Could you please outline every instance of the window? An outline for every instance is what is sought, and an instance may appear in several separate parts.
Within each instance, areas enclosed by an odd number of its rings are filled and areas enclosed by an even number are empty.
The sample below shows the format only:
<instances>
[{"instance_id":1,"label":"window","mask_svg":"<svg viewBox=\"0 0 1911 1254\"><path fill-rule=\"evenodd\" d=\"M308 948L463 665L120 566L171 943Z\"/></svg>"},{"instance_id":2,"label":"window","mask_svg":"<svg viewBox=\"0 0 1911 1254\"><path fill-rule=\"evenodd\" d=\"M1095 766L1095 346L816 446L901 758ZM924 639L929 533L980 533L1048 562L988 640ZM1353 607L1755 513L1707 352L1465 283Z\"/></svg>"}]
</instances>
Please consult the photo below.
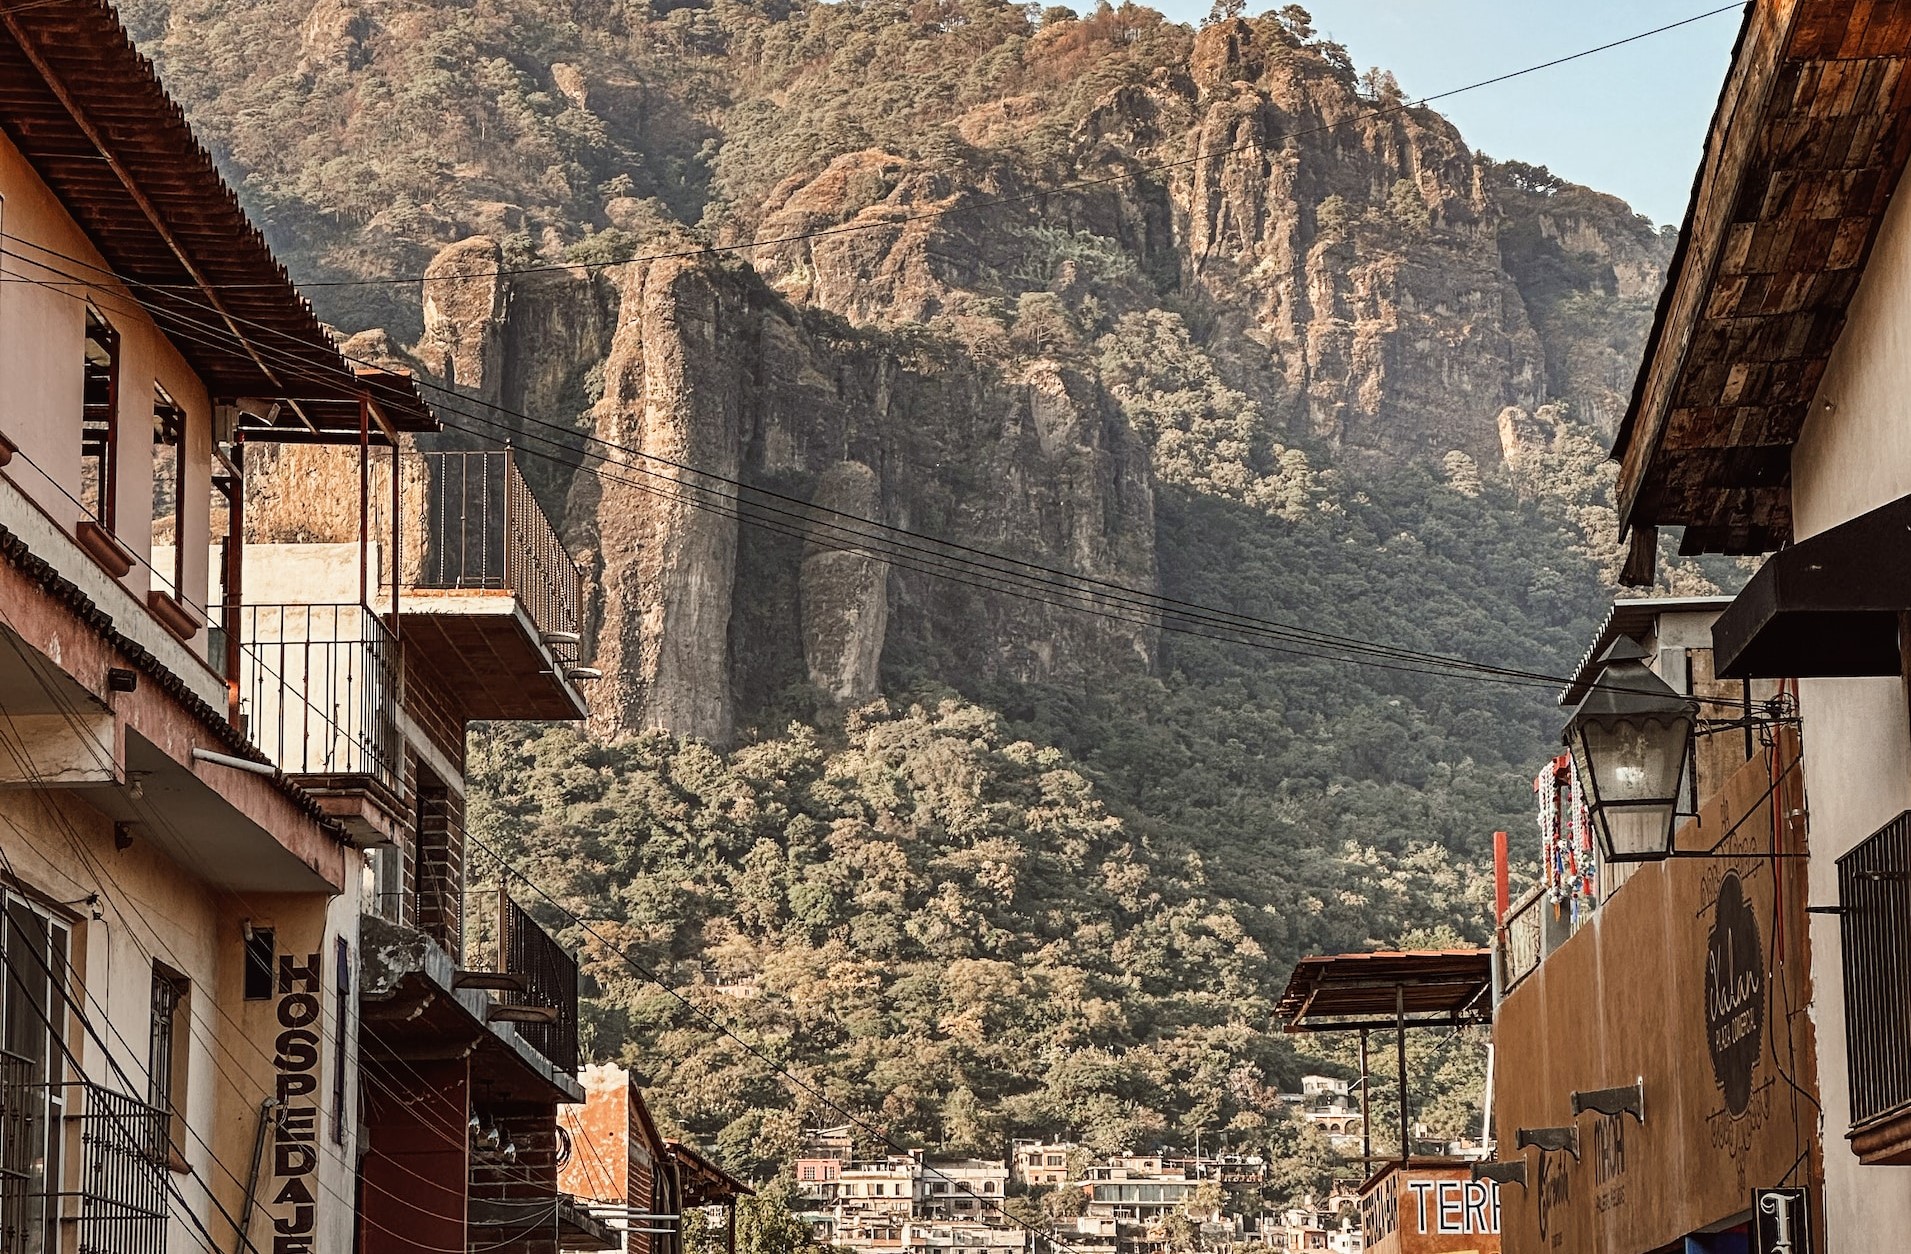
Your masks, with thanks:
<instances>
[{"instance_id":1,"label":"window","mask_svg":"<svg viewBox=\"0 0 1911 1254\"><path fill-rule=\"evenodd\" d=\"M83 371L80 498L84 514L111 532L115 519L115 446L117 430L117 402L119 366L119 336L102 315L89 304L86 309Z\"/></svg>"},{"instance_id":2,"label":"window","mask_svg":"<svg viewBox=\"0 0 1911 1254\"><path fill-rule=\"evenodd\" d=\"M335 1027L333 1049L332 1103L333 1107L333 1139L336 1144L344 1145L346 1129L346 1071L351 995L351 956L349 942L341 937L336 940L335 977Z\"/></svg>"},{"instance_id":3,"label":"window","mask_svg":"<svg viewBox=\"0 0 1911 1254\"><path fill-rule=\"evenodd\" d=\"M367 884L367 912L377 917L393 923L403 923L402 910L404 892L403 883L404 869L402 848L394 843L374 847L367 852L366 880Z\"/></svg>"},{"instance_id":4,"label":"window","mask_svg":"<svg viewBox=\"0 0 1911 1254\"><path fill-rule=\"evenodd\" d=\"M158 589L179 598L184 584L185 550L182 544L181 504L184 500L184 440L185 414L163 387L155 383L152 428L151 550L156 560L163 549L171 548L173 555L170 571L163 570L158 559L153 562L155 583Z\"/></svg>"},{"instance_id":5,"label":"window","mask_svg":"<svg viewBox=\"0 0 1911 1254\"><path fill-rule=\"evenodd\" d=\"M1045 1161L1046 1166L1051 1167L1061 1167L1065 1165L1064 1157L1061 1155L1047 1155Z\"/></svg>"},{"instance_id":6,"label":"window","mask_svg":"<svg viewBox=\"0 0 1911 1254\"><path fill-rule=\"evenodd\" d=\"M186 1046L189 1038L188 1002L190 985L184 976L155 961L151 980L151 1019L148 1066L148 1104L159 1112L160 1126L166 1128L166 1145L153 1146L155 1153L178 1152L181 1148L178 1133L183 1127Z\"/></svg>"},{"instance_id":7,"label":"window","mask_svg":"<svg viewBox=\"0 0 1911 1254\"><path fill-rule=\"evenodd\" d=\"M274 970L276 958L275 931L269 928L252 928L247 931L245 939L245 962L243 995L246 1000L269 1000L274 994Z\"/></svg>"},{"instance_id":8,"label":"window","mask_svg":"<svg viewBox=\"0 0 1911 1254\"><path fill-rule=\"evenodd\" d=\"M5 906L5 921L0 927L0 953L7 970L4 992L0 994L0 1232L11 1234L22 1254L38 1254L58 1248L56 1194L62 1175L65 1061L64 1030L68 935L65 927L13 894L0 894Z\"/></svg>"},{"instance_id":9,"label":"window","mask_svg":"<svg viewBox=\"0 0 1911 1254\"><path fill-rule=\"evenodd\" d=\"M816 1167L812 1166L805 1166L801 1168L801 1179L804 1181L815 1181L817 1177Z\"/></svg>"}]
</instances>

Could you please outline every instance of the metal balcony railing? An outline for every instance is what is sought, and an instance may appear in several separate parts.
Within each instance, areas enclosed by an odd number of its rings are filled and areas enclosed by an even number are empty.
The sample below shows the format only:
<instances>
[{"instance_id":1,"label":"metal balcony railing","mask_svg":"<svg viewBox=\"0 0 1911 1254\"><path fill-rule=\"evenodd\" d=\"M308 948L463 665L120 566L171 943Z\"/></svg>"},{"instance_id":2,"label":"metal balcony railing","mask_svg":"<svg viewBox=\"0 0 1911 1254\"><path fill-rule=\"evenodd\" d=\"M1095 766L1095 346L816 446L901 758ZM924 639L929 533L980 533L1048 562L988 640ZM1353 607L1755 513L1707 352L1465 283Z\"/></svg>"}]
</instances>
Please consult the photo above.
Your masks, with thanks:
<instances>
[{"instance_id":1,"label":"metal balcony railing","mask_svg":"<svg viewBox=\"0 0 1911 1254\"><path fill-rule=\"evenodd\" d=\"M503 889L498 890L498 971L517 977L519 987L501 992L503 1005L538 1012L515 1021L519 1033L559 1070L575 1074L579 1060L578 1025L578 961L534 921Z\"/></svg>"},{"instance_id":2,"label":"metal balcony railing","mask_svg":"<svg viewBox=\"0 0 1911 1254\"><path fill-rule=\"evenodd\" d=\"M1838 859L1851 1121L1856 1126L1911 1107L1911 811L1905 812Z\"/></svg>"},{"instance_id":3,"label":"metal balcony railing","mask_svg":"<svg viewBox=\"0 0 1911 1254\"><path fill-rule=\"evenodd\" d=\"M81 1094L81 1160L77 1249L80 1254L163 1254L166 1245L169 1186L169 1116L166 1111L98 1085L81 1082L64 1086Z\"/></svg>"},{"instance_id":4,"label":"metal balcony railing","mask_svg":"<svg viewBox=\"0 0 1911 1254\"><path fill-rule=\"evenodd\" d=\"M449 451L415 453L424 463L426 484L425 535L417 586L430 589L497 589L511 592L521 602L540 633L576 633L579 628L583 576L517 467L513 451ZM561 660L576 660L573 650L560 649Z\"/></svg>"},{"instance_id":5,"label":"metal balcony railing","mask_svg":"<svg viewBox=\"0 0 1911 1254\"><path fill-rule=\"evenodd\" d=\"M1543 958L1543 910L1548 907L1544 890L1536 887L1521 898L1510 908L1499 930L1499 972L1502 992L1510 990L1539 966Z\"/></svg>"},{"instance_id":6,"label":"metal balcony railing","mask_svg":"<svg viewBox=\"0 0 1911 1254\"><path fill-rule=\"evenodd\" d=\"M252 741L288 775L369 775L393 791L399 790L401 743L395 712L399 697L396 644L382 620L372 610L357 604L315 604L307 605L245 605L239 611L241 712Z\"/></svg>"},{"instance_id":7,"label":"metal balcony railing","mask_svg":"<svg viewBox=\"0 0 1911 1254\"><path fill-rule=\"evenodd\" d=\"M85 1082L46 1083L43 1063L11 1053L0 1053L0 1251L55 1249L46 1242L63 1220L77 1220L77 1254L164 1254L167 1242L169 1187L169 1117L165 1111L102 1086ZM76 1117L81 1140L76 1192L60 1192L65 1131Z\"/></svg>"}]
</instances>

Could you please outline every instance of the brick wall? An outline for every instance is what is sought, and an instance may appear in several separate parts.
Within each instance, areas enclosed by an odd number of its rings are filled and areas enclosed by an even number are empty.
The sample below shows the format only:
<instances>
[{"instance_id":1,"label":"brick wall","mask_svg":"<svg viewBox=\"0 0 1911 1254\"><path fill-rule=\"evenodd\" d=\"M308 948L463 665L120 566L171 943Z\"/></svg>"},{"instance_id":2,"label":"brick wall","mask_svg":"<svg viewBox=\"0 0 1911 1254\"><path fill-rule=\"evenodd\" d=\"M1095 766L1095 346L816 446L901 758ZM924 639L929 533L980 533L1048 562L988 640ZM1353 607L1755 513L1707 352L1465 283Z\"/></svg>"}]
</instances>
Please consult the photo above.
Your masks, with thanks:
<instances>
[{"instance_id":1,"label":"brick wall","mask_svg":"<svg viewBox=\"0 0 1911 1254\"><path fill-rule=\"evenodd\" d=\"M558 1254L553 1222L558 1188L558 1145L552 1107L536 1105L479 1106L477 1112L482 1125L499 1129L498 1149L474 1153L471 1164L470 1189L473 1219L496 1215L502 1222L472 1229L472 1244L494 1254ZM508 1157L503 1152L505 1145L514 1149Z\"/></svg>"}]
</instances>

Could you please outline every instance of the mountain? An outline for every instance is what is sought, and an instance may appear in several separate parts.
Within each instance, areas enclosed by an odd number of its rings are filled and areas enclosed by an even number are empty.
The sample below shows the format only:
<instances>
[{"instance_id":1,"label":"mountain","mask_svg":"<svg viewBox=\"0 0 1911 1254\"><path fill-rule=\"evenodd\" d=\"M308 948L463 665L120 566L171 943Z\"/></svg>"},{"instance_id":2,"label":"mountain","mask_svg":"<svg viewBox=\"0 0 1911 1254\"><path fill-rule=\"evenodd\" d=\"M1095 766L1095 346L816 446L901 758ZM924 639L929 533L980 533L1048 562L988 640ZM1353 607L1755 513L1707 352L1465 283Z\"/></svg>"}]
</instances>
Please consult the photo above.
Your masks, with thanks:
<instances>
[{"instance_id":1,"label":"mountain","mask_svg":"<svg viewBox=\"0 0 1911 1254\"><path fill-rule=\"evenodd\" d=\"M1553 688L1331 658L1292 638L1252 647L1133 610L1091 615L895 552L843 551L812 523L846 515L1231 612L1554 675L1573 662L1604 608L1617 558L1602 452L1633 375L1672 240L1617 199L1472 150L1450 123L1316 33L1300 7L1188 29L1131 3L1086 14L982 0L677 4L661 0L127 0L128 22L350 352L411 365L453 388L449 441L510 438L593 576L594 733L494 728L473 818L651 966L842 1102L928 1144L1069 1126L1108 1142L1225 1127L1291 1156L1267 1094L1306 1067L1343 1065L1267 1036L1267 1008L1298 952L1484 931L1487 833L1527 829L1528 780L1558 737ZM754 1062L593 949L595 1044L658 1077L662 1112L757 1168L814 1101L768 1087ZM1669 562L1667 589L1705 591L1729 571ZM732 481L776 493L770 507L725 505ZM1457 1126L1466 1066L1437 1081Z\"/></svg>"}]
</instances>

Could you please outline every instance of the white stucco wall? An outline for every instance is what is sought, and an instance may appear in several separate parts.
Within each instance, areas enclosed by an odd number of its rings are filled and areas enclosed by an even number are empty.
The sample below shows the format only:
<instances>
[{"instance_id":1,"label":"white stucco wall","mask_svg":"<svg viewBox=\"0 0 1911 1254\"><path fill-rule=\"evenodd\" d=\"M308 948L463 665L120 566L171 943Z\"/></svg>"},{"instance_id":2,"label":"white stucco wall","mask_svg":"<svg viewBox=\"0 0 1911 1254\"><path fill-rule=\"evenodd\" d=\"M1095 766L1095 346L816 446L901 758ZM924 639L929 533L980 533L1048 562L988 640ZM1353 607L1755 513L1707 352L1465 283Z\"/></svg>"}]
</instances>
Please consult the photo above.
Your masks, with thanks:
<instances>
[{"instance_id":1,"label":"white stucco wall","mask_svg":"<svg viewBox=\"0 0 1911 1254\"><path fill-rule=\"evenodd\" d=\"M1911 493L1911 195L1895 197L1792 459L1795 537L1805 538ZM1810 818L1812 904L1837 902L1836 858L1911 806L1911 718L1899 678L1801 680L1805 775ZM1849 1106L1839 919L1815 914L1811 923L1813 1018L1820 1062L1828 1235L1831 1250L1884 1248L1871 1243L1877 1234L1911 1232L1911 1167L1861 1166L1848 1147Z\"/></svg>"}]
</instances>

